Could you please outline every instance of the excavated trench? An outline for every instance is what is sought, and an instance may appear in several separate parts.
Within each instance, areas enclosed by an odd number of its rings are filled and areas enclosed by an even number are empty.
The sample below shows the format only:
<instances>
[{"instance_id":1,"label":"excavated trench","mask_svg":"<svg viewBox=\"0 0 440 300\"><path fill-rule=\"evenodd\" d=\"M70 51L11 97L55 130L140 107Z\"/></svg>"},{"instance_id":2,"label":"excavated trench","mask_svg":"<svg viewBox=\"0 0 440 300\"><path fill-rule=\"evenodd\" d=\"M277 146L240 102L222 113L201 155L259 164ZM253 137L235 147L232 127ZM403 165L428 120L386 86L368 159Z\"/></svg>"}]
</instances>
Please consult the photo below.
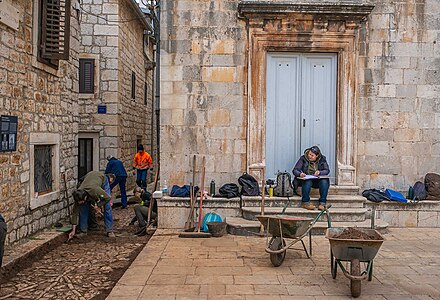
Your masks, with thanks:
<instances>
[{"instance_id":1,"label":"excavated trench","mask_svg":"<svg viewBox=\"0 0 440 300\"><path fill-rule=\"evenodd\" d=\"M2 280L0 287L0 299L105 299L131 263L149 240L149 236L138 237L133 234L138 227L128 225L134 214L133 210L129 205L128 209L114 208L113 213L116 238L112 239L105 236L102 220L98 220L101 230L94 232L89 232L87 236L80 239L75 239L68 243L60 243L46 252L34 256L28 261L20 265Z\"/></svg>"}]
</instances>

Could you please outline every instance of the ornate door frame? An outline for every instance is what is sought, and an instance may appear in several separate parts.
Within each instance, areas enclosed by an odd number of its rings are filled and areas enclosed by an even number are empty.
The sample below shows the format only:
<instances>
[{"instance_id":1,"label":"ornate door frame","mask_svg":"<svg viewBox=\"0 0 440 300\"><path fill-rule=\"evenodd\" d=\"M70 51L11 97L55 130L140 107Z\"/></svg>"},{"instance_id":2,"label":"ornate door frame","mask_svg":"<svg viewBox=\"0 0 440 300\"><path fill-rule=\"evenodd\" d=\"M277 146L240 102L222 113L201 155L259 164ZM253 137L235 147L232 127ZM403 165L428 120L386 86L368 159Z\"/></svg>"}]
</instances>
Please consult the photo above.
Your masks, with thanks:
<instances>
[{"instance_id":1,"label":"ornate door frame","mask_svg":"<svg viewBox=\"0 0 440 300\"><path fill-rule=\"evenodd\" d=\"M248 43L248 85L247 162L248 172L260 180L265 178L265 135L266 71L266 62L267 52L304 52L337 53L338 57L337 86L336 165L336 185L356 185L356 130L355 125L356 107L358 48L360 41L358 29L375 6L364 4L351 4L347 5L333 4L286 4L252 1L241 1L238 7L240 17L245 19L247 23Z\"/></svg>"}]
</instances>

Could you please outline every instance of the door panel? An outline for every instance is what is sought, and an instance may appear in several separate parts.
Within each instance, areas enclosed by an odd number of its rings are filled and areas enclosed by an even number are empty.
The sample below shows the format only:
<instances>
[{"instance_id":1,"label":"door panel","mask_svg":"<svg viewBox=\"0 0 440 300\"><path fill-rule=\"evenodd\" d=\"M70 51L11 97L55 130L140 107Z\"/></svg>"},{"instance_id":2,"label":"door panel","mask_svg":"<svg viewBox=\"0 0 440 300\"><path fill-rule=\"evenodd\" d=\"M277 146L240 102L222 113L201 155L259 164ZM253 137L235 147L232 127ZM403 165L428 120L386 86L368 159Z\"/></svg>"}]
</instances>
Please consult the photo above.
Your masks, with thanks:
<instances>
[{"instance_id":1,"label":"door panel","mask_svg":"<svg viewBox=\"0 0 440 300\"><path fill-rule=\"evenodd\" d=\"M298 82L298 56L281 54L268 56L267 85L266 126L266 177L273 179L278 171L290 170L294 159L291 153L297 153L300 146L300 140L292 137L299 136L300 125L295 121L298 117L297 112L299 107L297 84L291 84Z\"/></svg>"},{"instance_id":2,"label":"door panel","mask_svg":"<svg viewBox=\"0 0 440 300\"><path fill-rule=\"evenodd\" d=\"M271 53L267 55L266 102L266 177L274 178L277 171L292 170L296 161L305 149L313 145L318 145L328 160L332 176L335 176L336 114L336 54L304 54L282 53Z\"/></svg>"},{"instance_id":3,"label":"door panel","mask_svg":"<svg viewBox=\"0 0 440 300\"><path fill-rule=\"evenodd\" d=\"M314 145L318 146L326 157L328 161L332 176L334 178L335 166L336 122L336 55L319 55L304 55L302 58L302 87L301 91L302 97L302 115L303 121L301 133L301 145L303 149Z\"/></svg>"},{"instance_id":4,"label":"door panel","mask_svg":"<svg viewBox=\"0 0 440 300\"><path fill-rule=\"evenodd\" d=\"M91 138L81 138L77 141L79 142L78 161L78 179L82 178L85 175L89 172L93 170L93 139Z\"/></svg>"}]
</instances>

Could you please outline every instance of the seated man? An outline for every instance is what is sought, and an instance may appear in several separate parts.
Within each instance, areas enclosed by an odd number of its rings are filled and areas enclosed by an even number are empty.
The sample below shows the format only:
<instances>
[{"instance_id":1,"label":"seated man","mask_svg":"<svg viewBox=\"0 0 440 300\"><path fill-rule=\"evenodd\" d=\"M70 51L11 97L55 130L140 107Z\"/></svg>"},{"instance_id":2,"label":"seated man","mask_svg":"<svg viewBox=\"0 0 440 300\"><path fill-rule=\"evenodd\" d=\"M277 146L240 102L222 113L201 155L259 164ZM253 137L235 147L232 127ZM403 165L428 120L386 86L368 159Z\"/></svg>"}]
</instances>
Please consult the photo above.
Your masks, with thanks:
<instances>
[{"instance_id":1,"label":"seated man","mask_svg":"<svg viewBox=\"0 0 440 300\"><path fill-rule=\"evenodd\" d=\"M148 210L150 205L151 199L151 193L145 191L139 187L136 187L133 192L135 197L140 199L140 203L134 206L134 210L139 227L139 230L135 234L139 236L147 235L147 228L149 224L146 223L148 216ZM151 213L151 218L150 222L157 217L157 203L155 200L153 206Z\"/></svg>"},{"instance_id":2,"label":"seated man","mask_svg":"<svg viewBox=\"0 0 440 300\"><path fill-rule=\"evenodd\" d=\"M94 208L97 213L100 213L100 207L104 207L104 219L105 229L108 237L114 237L113 228L113 222L110 191L110 185L114 180L115 176L111 174L104 175L96 171L92 171L87 173L78 189L73 192L74 203L72 217L72 230L69 235L69 240L72 239L75 234L78 223L81 233L87 233L89 221L90 208Z\"/></svg>"},{"instance_id":3,"label":"seated man","mask_svg":"<svg viewBox=\"0 0 440 300\"><path fill-rule=\"evenodd\" d=\"M295 191L298 186L302 186L302 207L309 210L314 210L315 206L310 201L310 194L311 188L319 188L320 196L318 210L324 210L325 208L329 186L329 178L322 178L302 180L297 178L303 178L307 175L321 176L325 176L329 174L329 167L325 157L321 153L320 149L316 146L314 146L305 150L303 154L299 159L294 168L293 173L295 177L294 182Z\"/></svg>"}]
</instances>

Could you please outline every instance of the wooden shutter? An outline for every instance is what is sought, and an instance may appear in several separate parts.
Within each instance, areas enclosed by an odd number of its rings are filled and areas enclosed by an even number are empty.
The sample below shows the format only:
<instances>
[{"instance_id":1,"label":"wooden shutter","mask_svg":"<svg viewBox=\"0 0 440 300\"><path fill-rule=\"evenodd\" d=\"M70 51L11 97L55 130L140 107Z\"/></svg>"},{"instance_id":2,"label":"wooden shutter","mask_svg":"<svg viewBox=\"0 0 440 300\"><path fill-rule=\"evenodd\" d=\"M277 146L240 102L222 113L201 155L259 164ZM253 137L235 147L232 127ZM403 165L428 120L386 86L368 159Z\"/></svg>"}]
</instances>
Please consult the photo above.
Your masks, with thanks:
<instances>
[{"instance_id":1,"label":"wooden shutter","mask_svg":"<svg viewBox=\"0 0 440 300\"><path fill-rule=\"evenodd\" d=\"M136 75L134 71L132 73L132 82L131 97L133 99L135 99L135 95L136 79Z\"/></svg>"},{"instance_id":2,"label":"wooden shutter","mask_svg":"<svg viewBox=\"0 0 440 300\"><path fill-rule=\"evenodd\" d=\"M79 68L79 93L94 93L94 59L80 59L79 62L80 63Z\"/></svg>"},{"instance_id":3,"label":"wooden shutter","mask_svg":"<svg viewBox=\"0 0 440 300\"><path fill-rule=\"evenodd\" d=\"M67 60L69 57L70 24L70 11L71 7L70 0L42 0L41 19L41 43L40 47L41 51L41 57L46 59Z\"/></svg>"}]
</instances>

